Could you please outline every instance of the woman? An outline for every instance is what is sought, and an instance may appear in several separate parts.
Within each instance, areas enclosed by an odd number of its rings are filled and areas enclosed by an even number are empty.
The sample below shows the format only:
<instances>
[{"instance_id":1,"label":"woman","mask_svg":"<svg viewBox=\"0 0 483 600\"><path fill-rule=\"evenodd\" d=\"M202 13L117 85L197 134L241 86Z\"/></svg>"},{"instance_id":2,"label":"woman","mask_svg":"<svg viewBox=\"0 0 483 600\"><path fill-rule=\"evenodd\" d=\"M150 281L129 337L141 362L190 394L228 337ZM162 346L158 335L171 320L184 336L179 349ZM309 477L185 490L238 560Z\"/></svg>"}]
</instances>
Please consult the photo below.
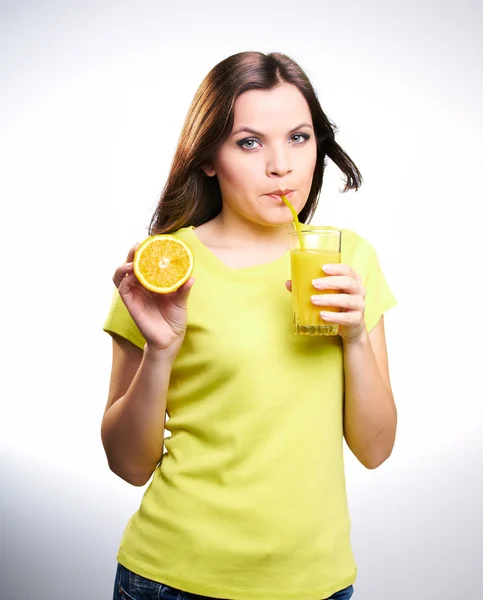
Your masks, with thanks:
<instances>
[{"instance_id":1,"label":"woman","mask_svg":"<svg viewBox=\"0 0 483 600\"><path fill-rule=\"evenodd\" d=\"M125 531L119 552L114 599L195 598L294 600L348 599L352 596L356 567L350 545L350 529L343 464L343 438L364 467L374 469L389 457L395 440L396 412L389 377L383 314L395 304L371 245L353 232L343 229L342 264L323 266L328 276L314 280L314 303L320 307L339 306L342 312L330 314L330 320L339 323L339 337L305 337L292 334L288 237L293 217L279 197L285 191L305 224L314 215L328 156L346 176L346 189L357 189L362 181L358 169L334 139L334 128L323 112L306 74L286 55L248 52L231 56L216 66L203 81L189 110L167 182L150 226L150 233L175 233L191 247L195 257L194 275L173 295L156 295L141 287L131 269L135 245L113 276L117 289L104 329L114 337L110 392L102 424L102 438L111 471L132 484L142 486L152 477L141 504ZM320 300L323 288L339 291ZM172 435L164 440L165 427Z\"/></svg>"}]
</instances>

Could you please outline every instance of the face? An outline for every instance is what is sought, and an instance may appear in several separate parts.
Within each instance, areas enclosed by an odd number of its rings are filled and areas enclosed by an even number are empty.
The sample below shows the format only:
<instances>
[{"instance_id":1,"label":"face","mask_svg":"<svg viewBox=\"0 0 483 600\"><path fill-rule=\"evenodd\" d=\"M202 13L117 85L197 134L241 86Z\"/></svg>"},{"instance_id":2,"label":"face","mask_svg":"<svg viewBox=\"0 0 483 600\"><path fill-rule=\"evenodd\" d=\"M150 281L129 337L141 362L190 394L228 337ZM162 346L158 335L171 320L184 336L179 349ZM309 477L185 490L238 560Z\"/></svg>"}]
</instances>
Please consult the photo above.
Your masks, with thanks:
<instances>
[{"instance_id":1,"label":"face","mask_svg":"<svg viewBox=\"0 0 483 600\"><path fill-rule=\"evenodd\" d=\"M299 214L305 205L310 191L317 157L316 143L309 106L300 91L293 85L285 83L271 90L251 90L238 97L234 107L234 122L231 134L218 151L211 165L205 168L206 174L218 178L223 200L223 212L261 225L270 226L286 224L292 222L292 215L279 196L284 193Z\"/></svg>"}]
</instances>

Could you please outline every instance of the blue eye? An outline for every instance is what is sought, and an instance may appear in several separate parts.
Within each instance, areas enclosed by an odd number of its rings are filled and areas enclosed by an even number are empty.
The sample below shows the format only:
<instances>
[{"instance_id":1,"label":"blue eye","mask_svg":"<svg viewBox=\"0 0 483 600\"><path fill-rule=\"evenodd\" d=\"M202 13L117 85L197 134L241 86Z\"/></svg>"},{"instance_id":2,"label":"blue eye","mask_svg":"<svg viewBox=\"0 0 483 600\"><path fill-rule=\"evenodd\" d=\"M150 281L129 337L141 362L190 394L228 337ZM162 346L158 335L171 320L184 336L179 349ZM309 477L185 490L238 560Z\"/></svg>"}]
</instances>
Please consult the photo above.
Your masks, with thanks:
<instances>
[{"instance_id":1,"label":"blue eye","mask_svg":"<svg viewBox=\"0 0 483 600\"><path fill-rule=\"evenodd\" d=\"M299 144L303 143L309 139L310 139L310 135L303 133L297 133L293 135L292 135L291 139L293 140L295 144Z\"/></svg>"},{"instance_id":2,"label":"blue eye","mask_svg":"<svg viewBox=\"0 0 483 600\"><path fill-rule=\"evenodd\" d=\"M244 149L249 150L255 148L255 144L260 144L259 141L254 138L246 138L236 142L238 146Z\"/></svg>"},{"instance_id":3,"label":"blue eye","mask_svg":"<svg viewBox=\"0 0 483 600\"><path fill-rule=\"evenodd\" d=\"M236 142L237 145L241 148L248 151L252 150L261 145L260 141L257 139L252 137L250 138L245 138ZM310 138L310 134L301 133L297 133L292 135L290 139L291 143L296 145L300 145L306 142Z\"/></svg>"}]
</instances>

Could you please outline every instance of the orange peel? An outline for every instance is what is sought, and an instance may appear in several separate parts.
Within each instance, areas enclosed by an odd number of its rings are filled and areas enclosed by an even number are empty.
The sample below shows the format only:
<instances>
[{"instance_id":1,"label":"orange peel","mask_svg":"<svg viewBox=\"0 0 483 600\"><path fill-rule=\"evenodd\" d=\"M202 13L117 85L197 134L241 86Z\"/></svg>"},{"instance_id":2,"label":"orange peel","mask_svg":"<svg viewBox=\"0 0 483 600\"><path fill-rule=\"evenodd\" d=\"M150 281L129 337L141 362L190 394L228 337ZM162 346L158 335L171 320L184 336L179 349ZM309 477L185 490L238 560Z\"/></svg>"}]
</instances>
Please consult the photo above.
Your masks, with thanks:
<instances>
[{"instance_id":1,"label":"orange peel","mask_svg":"<svg viewBox=\"0 0 483 600\"><path fill-rule=\"evenodd\" d=\"M152 235L144 240L135 252L133 263L133 270L140 283L150 291L161 294L168 294L174 292L190 278L194 267L194 257L191 249L184 241L172 235L166 234Z\"/></svg>"}]
</instances>

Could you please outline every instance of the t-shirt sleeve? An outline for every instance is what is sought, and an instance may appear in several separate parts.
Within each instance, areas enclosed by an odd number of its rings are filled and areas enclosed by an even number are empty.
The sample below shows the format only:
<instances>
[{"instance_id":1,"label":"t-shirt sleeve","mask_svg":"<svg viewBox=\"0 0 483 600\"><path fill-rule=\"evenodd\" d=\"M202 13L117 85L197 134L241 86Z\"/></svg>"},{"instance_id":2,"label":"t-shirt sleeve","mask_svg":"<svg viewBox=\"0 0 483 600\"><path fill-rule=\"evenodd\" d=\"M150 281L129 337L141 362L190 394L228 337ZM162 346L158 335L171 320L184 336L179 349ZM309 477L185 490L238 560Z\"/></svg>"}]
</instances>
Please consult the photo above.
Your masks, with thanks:
<instances>
[{"instance_id":1,"label":"t-shirt sleeve","mask_svg":"<svg viewBox=\"0 0 483 600\"><path fill-rule=\"evenodd\" d=\"M368 332L375 327L383 314L397 304L397 300L393 294L382 271L376 251L370 243L360 236L356 235L356 242L350 254L352 260L348 261L362 278L363 284L366 290L365 305L365 318L366 328ZM342 259L344 263L344 257Z\"/></svg>"},{"instance_id":2,"label":"t-shirt sleeve","mask_svg":"<svg viewBox=\"0 0 483 600\"><path fill-rule=\"evenodd\" d=\"M143 350L145 345L145 340L135 323L125 305L117 289L115 289L112 300L110 309L102 329L109 334L116 334L126 339Z\"/></svg>"}]
</instances>

